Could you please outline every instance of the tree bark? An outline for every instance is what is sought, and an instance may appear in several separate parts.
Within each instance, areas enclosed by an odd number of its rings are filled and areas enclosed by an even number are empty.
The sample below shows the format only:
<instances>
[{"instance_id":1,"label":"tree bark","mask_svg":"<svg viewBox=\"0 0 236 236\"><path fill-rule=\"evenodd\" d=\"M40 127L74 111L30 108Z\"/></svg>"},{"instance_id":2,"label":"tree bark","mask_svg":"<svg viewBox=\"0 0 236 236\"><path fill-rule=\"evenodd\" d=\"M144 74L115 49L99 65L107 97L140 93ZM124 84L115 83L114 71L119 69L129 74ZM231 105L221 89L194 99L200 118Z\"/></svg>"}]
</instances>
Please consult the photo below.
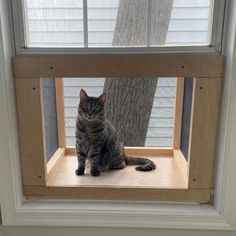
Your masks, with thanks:
<instances>
[{"instance_id":1,"label":"tree bark","mask_svg":"<svg viewBox=\"0 0 236 236\"><path fill-rule=\"evenodd\" d=\"M116 128L120 136L124 142L125 146L144 146L150 118L158 78L107 78L104 87L104 91L107 95L107 100L105 108L105 116ZM146 46L147 16L147 0L120 0L113 40L113 46ZM171 12L173 0L151 0L151 11L150 44L153 45L161 45L165 43Z\"/></svg>"}]
</instances>

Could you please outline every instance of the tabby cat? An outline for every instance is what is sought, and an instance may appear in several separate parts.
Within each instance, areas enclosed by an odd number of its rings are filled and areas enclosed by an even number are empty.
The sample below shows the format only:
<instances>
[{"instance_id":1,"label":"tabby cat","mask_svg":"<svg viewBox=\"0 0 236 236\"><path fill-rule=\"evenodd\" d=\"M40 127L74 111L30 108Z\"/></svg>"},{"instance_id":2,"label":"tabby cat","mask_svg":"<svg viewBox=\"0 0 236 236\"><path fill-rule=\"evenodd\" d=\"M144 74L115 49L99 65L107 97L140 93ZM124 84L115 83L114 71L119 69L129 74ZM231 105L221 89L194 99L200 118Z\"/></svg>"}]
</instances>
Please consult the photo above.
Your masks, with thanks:
<instances>
[{"instance_id":1,"label":"tabby cat","mask_svg":"<svg viewBox=\"0 0 236 236\"><path fill-rule=\"evenodd\" d=\"M153 161L144 158L128 157L124 154L124 146L118 135L116 130L110 122L104 118L104 105L106 100L106 96L104 93L98 97L91 97L81 88L80 95L80 101L78 109L78 114L76 122L76 149L78 161L78 168L76 171L76 175L84 175L86 159L90 159L90 171L92 176L99 176L101 171L105 171L111 169L121 169L126 167L126 165L138 165L135 170L142 171L150 171L155 169L156 167Z\"/></svg>"}]
</instances>

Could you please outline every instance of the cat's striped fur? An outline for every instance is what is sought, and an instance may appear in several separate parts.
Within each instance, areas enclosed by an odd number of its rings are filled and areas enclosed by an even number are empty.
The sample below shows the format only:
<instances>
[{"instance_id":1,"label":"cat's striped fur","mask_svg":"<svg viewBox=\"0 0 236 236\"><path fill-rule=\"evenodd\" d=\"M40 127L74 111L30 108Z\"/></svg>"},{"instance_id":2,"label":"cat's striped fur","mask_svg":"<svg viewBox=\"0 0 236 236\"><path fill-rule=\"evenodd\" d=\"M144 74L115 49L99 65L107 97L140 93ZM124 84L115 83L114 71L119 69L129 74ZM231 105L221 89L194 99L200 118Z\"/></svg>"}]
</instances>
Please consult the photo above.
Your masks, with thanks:
<instances>
[{"instance_id":1,"label":"cat's striped fur","mask_svg":"<svg viewBox=\"0 0 236 236\"><path fill-rule=\"evenodd\" d=\"M104 118L104 106L106 98L106 94L103 94L97 98L93 97L89 97L86 92L82 89L80 92L80 103L78 109L78 114L76 124L76 149L78 161L78 168L76 171L76 175L83 175L85 170L85 165L86 159L90 160L91 168L90 166L91 175L95 176L99 176L101 171L105 171L111 169L120 169L125 168L126 165L138 165L135 170L144 171L150 171L155 169L156 167L153 161L145 158L127 157L124 153L124 147L123 143L120 139L114 127L109 121Z\"/></svg>"}]
</instances>

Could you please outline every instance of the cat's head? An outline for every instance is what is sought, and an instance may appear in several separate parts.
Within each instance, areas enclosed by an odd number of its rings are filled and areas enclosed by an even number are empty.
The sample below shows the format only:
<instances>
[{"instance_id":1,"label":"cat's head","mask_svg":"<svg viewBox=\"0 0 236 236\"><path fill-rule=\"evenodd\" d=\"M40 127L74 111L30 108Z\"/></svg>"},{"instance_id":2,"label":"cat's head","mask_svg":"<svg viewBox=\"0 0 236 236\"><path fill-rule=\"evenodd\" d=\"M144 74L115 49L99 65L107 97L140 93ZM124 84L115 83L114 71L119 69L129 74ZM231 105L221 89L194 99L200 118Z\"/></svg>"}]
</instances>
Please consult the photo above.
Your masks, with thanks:
<instances>
[{"instance_id":1,"label":"cat's head","mask_svg":"<svg viewBox=\"0 0 236 236\"><path fill-rule=\"evenodd\" d=\"M92 121L99 120L103 119L104 115L104 105L106 100L106 96L107 95L103 94L98 97L92 97L88 96L86 92L82 89L81 88L80 95L80 102L78 111L80 116L88 121Z\"/></svg>"}]
</instances>

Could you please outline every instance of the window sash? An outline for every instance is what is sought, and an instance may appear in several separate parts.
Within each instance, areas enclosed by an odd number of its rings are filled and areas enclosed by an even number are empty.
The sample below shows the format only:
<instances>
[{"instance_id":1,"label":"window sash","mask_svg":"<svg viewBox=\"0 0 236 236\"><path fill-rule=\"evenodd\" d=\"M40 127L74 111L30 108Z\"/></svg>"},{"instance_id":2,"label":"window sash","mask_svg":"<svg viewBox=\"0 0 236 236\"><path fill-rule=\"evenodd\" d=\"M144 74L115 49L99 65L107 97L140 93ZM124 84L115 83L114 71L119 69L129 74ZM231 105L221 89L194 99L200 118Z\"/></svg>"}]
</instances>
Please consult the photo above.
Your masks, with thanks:
<instances>
[{"instance_id":1,"label":"window sash","mask_svg":"<svg viewBox=\"0 0 236 236\"><path fill-rule=\"evenodd\" d=\"M12 5L14 32L15 42L15 46L17 55L21 55L28 54L32 55L49 54L107 54L111 53L114 54L118 54L151 53L176 53L189 52L200 53L204 52L209 53L221 53L221 47L222 37L224 13L225 0L219 1L215 0L214 4L212 26L211 41L209 46L175 46L139 47L98 47L88 48L86 44L84 48L59 48L61 47L53 48L45 48L35 47L27 48L25 45L25 37L26 35L24 27L23 4L23 0L11 0ZM86 23L83 28L86 29ZM85 33L85 40L87 37Z\"/></svg>"}]
</instances>

